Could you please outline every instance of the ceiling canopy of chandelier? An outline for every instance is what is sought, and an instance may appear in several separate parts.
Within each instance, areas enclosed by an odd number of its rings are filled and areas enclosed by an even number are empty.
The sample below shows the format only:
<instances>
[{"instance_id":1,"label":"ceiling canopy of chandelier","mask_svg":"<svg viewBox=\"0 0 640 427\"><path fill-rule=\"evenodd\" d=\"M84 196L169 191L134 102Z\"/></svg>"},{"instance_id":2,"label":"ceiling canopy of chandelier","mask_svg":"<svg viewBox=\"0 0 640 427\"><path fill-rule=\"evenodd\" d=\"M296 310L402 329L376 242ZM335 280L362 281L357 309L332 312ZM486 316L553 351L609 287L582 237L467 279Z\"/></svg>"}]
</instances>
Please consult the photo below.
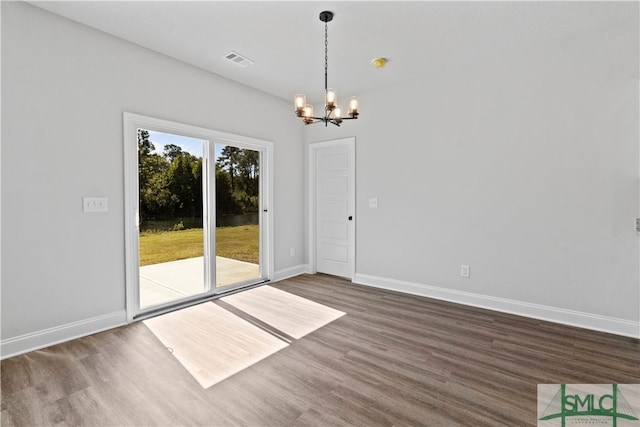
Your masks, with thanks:
<instances>
[{"instance_id":1,"label":"ceiling canopy of chandelier","mask_svg":"<svg viewBox=\"0 0 640 427\"><path fill-rule=\"evenodd\" d=\"M348 102L348 112L346 117L343 117L343 109L338 105L337 94L333 89L329 89L327 84L328 80L328 24L333 18L334 14L329 11L322 11L319 17L321 21L325 23L325 81L324 116L314 116L313 105L306 103L306 96L303 94L296 95L294 99L295 112L297 116L301 118L305 124L324 122L326 127L329 122L339 127L343 120L358 119L358 99L355 97L351 97Z\"/></svg>"}]
</instances>

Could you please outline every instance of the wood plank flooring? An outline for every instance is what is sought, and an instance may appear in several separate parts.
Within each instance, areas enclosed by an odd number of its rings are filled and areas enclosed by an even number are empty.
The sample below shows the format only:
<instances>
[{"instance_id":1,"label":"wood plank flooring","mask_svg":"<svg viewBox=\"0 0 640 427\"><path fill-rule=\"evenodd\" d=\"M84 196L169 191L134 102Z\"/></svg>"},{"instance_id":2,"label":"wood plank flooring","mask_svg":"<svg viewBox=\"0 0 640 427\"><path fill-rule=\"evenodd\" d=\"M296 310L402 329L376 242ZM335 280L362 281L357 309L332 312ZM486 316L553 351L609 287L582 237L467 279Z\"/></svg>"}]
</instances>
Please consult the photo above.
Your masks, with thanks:
<instances>
[{"instance_id":1,"label":"wood plank flooring","mask_svg":"<svg viewBox=\"0 0 640 427\"><path fill-rule=\"evenodd\" d=\"M459 305L355 285L341 279L324 275L297 277L270 285L347 313L340 318L243 371L204 390L141 322L1 361L2 426L47 426L51 425L122 426L192 425L207 426L516 426L536 425L537 383L640 383L640 340L584 330Z\"/></svg>"}]
</instances>

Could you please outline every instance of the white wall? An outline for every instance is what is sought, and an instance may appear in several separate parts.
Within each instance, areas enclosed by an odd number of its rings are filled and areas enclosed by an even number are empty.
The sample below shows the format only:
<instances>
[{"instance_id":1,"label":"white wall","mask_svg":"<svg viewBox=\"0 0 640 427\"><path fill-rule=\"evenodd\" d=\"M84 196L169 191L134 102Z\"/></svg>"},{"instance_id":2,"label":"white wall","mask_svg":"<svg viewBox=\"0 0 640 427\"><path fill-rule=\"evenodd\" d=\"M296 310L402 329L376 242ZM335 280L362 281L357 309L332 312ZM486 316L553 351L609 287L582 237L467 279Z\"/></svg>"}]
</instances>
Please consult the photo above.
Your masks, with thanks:
<instances>
[{"instance_id":1,"label":"white wall","mask_svg":"<svg viewBox=\"0 0 640 427\"><path fill-rule=\"evenodd\" d=\"M355 134L357 158L356 282L426 295L639 337L639 244L633 221L639 215L638 48L638 5L630 3L630 22L601 32L586 34L498 57L487 51L484 59L465 67L432 71L422 79L361 95L361 118L340 128L306 127L307 141L318 141ZM471 278L465 279L459 275L461 264L471 265ZM379 197L379 208L370 209L367 202L370 197Z\"/></svg>"},{"instance_id":2,"label":"white wall","mask_svg":"<svg viewBox=\"0 0 640 427\"><path fill-rule=\"evenodd\" d=\"M124 266L124 205L122 113L126 111L274 142L275 169L275 274L302 268L304 252L302 132L301 125L292 119L289 103L243 86L20 2L2 2L2 329L3 355L8 342L12 349L53 339L64 339L92 328L108 327L124 320L125 299ZM109 212L102 214L84 214L81 208L82 196L108 196ZM297 257L289 258L290 247L296 248Z\"/></svg>"}]
</instances>

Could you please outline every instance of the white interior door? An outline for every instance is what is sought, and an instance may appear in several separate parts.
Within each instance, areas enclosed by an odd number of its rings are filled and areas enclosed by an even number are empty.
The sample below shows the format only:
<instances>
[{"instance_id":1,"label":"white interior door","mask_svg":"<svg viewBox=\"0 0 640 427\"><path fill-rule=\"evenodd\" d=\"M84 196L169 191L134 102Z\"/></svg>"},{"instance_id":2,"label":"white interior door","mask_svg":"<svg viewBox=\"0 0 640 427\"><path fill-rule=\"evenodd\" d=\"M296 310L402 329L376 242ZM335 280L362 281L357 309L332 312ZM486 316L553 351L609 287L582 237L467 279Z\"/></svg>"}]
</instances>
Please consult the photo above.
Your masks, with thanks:
<instances>
[{"instance_id":1,"label":"white interior door","mask_svg":"<svg viewBox=\"0 0 640 427\"><path fill-rule=\"evenodd\" d=\"M352 278L354 273L355 259L355 138L349 138L321 143L312 144L311 149L314 188L315 210L315 257L316 271L343 277Z\"/></svg>"}]
</instances>

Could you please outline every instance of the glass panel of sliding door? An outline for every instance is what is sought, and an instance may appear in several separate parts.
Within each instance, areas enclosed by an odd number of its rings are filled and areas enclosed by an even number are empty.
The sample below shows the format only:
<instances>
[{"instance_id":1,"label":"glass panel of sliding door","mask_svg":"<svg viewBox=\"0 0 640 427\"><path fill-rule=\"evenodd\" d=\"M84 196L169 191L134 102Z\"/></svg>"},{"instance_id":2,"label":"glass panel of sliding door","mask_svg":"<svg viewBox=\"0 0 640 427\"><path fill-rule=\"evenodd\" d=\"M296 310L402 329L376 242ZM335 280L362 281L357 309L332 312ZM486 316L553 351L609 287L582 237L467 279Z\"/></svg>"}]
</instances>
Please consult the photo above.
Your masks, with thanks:
<instances>
[{"instance_id":1,"label":"glass panel of sliding door","mask_svg":"<svg viewBox=\"0 0 640 427\"><path fill-rule=\"evenodd\" d=\"M215 142L215 175L216 213L215 244L216 262L215 266L216 276L215 281L218 291L241 286L262 281L261 261L261 217L262 209L260 169L262 155L262 151L237 146L230 142Z\"/></svg>"},{"instance_id":2,"label":"glass panel of sliding door","mask_svg":"<svg viewBox=\"0 0 640 427\"><path fill-rule=\"evenodd\" d=\"M171 304L210 291L206 278L207 273L206 226L205 221L207 209L206 170L202 165L205 161L208 142L197 139L149 130L138 129L139 228L139 296L140 310Z\"/></svg>"}]
</instances>

